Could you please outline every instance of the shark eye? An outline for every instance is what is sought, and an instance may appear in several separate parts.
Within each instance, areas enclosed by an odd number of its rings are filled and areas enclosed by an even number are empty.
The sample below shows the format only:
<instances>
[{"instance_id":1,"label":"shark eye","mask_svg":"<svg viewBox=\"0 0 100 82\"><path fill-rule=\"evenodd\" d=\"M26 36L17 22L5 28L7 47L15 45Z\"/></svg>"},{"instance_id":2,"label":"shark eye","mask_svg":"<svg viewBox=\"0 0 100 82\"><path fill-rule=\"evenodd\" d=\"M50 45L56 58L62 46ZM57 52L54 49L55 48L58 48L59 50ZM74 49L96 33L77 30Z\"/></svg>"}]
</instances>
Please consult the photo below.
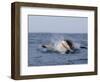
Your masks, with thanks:
<instances>
[{"instance_id":1,"label":"shark eye","mask_svg":"<svg viewBox=\"0 0 100 82\"><path fill-rule=\"evenodd\" d=\"M44 45L41 46L44 48L46 48L46 46Z\"/></svg>"}]
</instances>

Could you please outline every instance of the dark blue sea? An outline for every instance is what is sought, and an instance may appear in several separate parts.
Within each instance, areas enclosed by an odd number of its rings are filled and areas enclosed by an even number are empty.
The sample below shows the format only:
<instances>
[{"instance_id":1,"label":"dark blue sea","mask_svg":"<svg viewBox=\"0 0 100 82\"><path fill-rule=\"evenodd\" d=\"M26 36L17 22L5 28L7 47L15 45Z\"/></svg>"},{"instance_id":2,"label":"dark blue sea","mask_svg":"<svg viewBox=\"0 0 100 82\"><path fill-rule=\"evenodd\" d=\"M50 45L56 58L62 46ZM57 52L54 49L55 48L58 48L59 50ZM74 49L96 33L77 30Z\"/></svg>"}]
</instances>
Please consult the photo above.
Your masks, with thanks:
<instances>
[{"instance_id":1,"label":"dark blue sea","mask_svg":"<svg viewBox=\"0 0 100 82\"><path fill-rule=\"evenodd\" d=\"M59 33L29 33L28 36L28 66L46 66L61 65L65 65L80 64L87 64L88 62L88 49L81 49L77 50L73 53L62 54L54 52L45 52L41 50L40 45L43 44L52 43L58 40L63 39L69 39L82 45L83 46L88 47L87 39L88 40L87 34L75 34Z\"/></svg>"}]
</instances>

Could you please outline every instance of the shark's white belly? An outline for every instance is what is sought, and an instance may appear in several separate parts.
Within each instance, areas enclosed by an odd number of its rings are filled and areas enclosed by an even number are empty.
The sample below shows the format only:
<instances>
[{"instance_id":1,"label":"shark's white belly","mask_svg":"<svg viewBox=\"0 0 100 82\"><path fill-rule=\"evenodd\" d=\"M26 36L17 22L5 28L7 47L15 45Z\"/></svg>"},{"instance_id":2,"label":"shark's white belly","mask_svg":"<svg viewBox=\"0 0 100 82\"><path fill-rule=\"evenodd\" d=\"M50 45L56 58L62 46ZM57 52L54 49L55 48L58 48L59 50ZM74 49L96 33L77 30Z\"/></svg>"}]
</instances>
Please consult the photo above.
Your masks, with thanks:
<instances>
[{"instance_id":1,"label":"shark's white belly","mask_svg":"<svg viewBox=\"0 0 100 82\"><path fill-rule=\"evenodd\" d=\"M65 54L65 53L68 49L68 45L67 44L63 42L60 42L56 44L54 49L59 52L63 54Z\"/></svg>"}]
</instances>

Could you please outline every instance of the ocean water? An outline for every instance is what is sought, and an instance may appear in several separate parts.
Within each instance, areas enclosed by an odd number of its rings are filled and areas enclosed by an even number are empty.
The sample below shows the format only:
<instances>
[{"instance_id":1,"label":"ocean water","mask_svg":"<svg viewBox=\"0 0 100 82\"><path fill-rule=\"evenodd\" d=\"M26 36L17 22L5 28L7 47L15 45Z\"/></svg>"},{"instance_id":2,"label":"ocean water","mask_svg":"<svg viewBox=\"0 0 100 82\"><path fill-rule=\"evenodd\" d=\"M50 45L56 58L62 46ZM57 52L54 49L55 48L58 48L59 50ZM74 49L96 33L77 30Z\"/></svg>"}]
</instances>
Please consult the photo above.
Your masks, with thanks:
<instances>
[{"instance_id":1,"label":"ocean water","mask_svg":"<svg viewBox=\"0 0 100 82\"><path fill-rule=\"evenodd\" d=\"M88 48L86 49L81 49L77 50L73 53L62 54L54 52L51 52L47 51L49 52L42 51L42 48L41 50L40 45L44 44L53 43L59 40L66 39L73 40L71 41L76 42L85 47L88 47L87 39L87 37L88 39L87 34L75 34L59 33L29 33L28 36L28 66L46 66L61 65L65 65L80 64L87 64L88 62Z\"/></svg>"}]
</instances>

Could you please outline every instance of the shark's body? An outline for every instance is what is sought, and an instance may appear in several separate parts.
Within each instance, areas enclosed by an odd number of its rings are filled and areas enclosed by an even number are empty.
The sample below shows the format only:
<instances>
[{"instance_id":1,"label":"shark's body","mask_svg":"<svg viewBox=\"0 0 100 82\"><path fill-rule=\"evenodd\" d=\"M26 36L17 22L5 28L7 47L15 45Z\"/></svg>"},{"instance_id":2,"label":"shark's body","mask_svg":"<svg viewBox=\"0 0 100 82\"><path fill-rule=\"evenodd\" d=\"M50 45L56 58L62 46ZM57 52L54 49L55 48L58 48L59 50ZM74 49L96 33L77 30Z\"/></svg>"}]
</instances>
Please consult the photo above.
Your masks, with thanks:
<instances>
[{"instance_id":1,"label":"shark's body","mask_svg":"<svg viewBox=\"0 0 100 82\"><path fill-rule=\"evenodd\" d=\"M51 51L58 52L62 54L64 54L70 52L74 52L74 50L79 49L81 48L80 44L73 42L69 40L64 40L60 41L54 44L45 44L40 46L47 51Z\"/></svg>"}]
</instances>

